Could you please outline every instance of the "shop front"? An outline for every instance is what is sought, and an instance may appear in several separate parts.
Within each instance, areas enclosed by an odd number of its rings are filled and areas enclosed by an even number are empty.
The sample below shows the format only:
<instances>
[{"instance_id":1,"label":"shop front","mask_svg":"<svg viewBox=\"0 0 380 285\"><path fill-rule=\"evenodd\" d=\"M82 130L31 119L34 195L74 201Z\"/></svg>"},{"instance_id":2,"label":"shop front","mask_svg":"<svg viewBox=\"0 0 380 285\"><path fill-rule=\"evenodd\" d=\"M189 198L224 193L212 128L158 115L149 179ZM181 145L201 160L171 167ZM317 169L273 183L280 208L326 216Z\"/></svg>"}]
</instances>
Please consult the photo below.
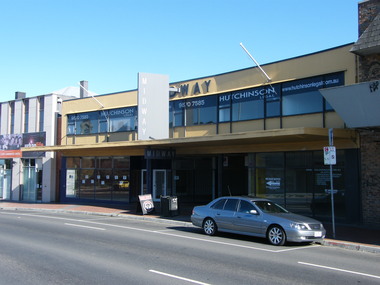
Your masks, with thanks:
<instances>
[{"instance_id":1,"label":"shop front","mask_svg":"<svg viewBox=\"0 0 380 285\"><path fill-rule=\"evenodd\" d=\"M62 136L59 145L44 149L62 154L60 197L62 201L75 201L80 200L122 203L135 203L141 194L151 194L154 201L159 202L161 196L176 195L180 203L203 204L223 195L253 195L273 199L296 213L322 218L331 215L328 205L329 190L328 167L323 164L323 147L329 145L329 129L334 129L334 145L338 151L338 164L332 168L335 185L333 191L337 205L337 216L343 221L356 221L360 220L358 176L360 143L357 132L346 128L345 123L332 106L320 93L320 89L341 86L355 82L355 58L348 50L353 46L349 44L328 50L265 65L265 69L271 76L272 82L263 82L259 69L251 68L169 84L168 76L139 73L137 90L100 95L95 99L90 97L65 101L62 105Z\"/></svg>"},{"instance_id":2,"label":"shop front","mask_svg":"<svg viewBox=\"0 0 380 285\"><path fill-rule=\"evenodd\" d=\"M196 138L162 140L154 142L118 142L103 148L97 145L55 147L57 151L62 151L67 154L62 161L60 195L62 201L81 201L109 203L137 203L138 195L151 194L154 202L159 202L161 196L172 195L178 197L180 204L194 205L207 203L216 197L234 195L251 195L272 199L293 212L329 221L331 214L329 166L324 165L323 147L328 142L328 130L316 128L299 128L291 130L278 130L269 133L255 132L237 135L219 136L210 137L202 142ZM360 222L360 203L358 159L359 151L356 146L355 132L348 130L335 130L335 142L338 148L337 155L337 164L333 166L335 213L338 221L344 223ZM165 159L152 158L149 163L144 155L146 149L154 149L154 143L160 149L175 150L175 156ZM151 168L151 186L148 185L148 172ZM131 157L111 154L132 153ZM100 156L86 156L86 153L96 153ZM72 156L79 152L84 156ZM286 147L281 141L288 141ZM321 146L315 150L316 144ZM240 150L247 150L243 154Z\"/></svg>"}]
</instances>

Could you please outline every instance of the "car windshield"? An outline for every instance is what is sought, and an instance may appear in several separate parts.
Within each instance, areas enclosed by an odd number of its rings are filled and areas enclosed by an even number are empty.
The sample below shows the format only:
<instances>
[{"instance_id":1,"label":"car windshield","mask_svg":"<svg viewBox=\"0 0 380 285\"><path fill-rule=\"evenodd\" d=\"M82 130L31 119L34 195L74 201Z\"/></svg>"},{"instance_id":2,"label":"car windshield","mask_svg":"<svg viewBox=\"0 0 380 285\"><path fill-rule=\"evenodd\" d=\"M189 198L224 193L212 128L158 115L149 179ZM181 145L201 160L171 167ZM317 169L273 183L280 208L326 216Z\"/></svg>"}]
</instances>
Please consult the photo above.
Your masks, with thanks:
<instances>
[{"instance_id":1,"label":"car windshield","mask_svg":"<svg viewBox=\"0 0 380 285\"><path fill-rule=\"evenodd\" d=\"M287 213L288 211L277 204L269 201L255 201L254 204L258 207L265 213Z\"/></svg>"}]
</instances>

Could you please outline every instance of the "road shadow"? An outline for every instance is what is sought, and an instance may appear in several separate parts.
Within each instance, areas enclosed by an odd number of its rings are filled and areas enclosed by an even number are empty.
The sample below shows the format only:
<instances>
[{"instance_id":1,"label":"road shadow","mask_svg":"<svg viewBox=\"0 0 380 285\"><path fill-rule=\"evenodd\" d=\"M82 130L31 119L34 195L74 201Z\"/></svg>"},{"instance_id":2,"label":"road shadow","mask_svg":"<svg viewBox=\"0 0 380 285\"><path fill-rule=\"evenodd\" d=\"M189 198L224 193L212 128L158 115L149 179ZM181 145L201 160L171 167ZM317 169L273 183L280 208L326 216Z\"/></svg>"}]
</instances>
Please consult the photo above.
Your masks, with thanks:
<instances>
[{"instance_id":1,"label":"road shadow","mask_svg":"<svg viewBox=\"0 0 380 285\"><path fill-rule=\"evenodd\" d=\"M272 246L276 248L279 248L278 246L274 246L270 244L268 240L265 238L256 237L244 235L229 233L221 232L217 232L214 237L221 237L226 239L242 241L268 245ZM210 237L204 233L202 228L192 227L172 226L170 227L166 227L169 229L184 232L192 233L205 237ZM306 247L312 245L312 243L306 242L304 243L288 242L283 246L281 248L288 247Z\"/></svg>"}]
</instances>

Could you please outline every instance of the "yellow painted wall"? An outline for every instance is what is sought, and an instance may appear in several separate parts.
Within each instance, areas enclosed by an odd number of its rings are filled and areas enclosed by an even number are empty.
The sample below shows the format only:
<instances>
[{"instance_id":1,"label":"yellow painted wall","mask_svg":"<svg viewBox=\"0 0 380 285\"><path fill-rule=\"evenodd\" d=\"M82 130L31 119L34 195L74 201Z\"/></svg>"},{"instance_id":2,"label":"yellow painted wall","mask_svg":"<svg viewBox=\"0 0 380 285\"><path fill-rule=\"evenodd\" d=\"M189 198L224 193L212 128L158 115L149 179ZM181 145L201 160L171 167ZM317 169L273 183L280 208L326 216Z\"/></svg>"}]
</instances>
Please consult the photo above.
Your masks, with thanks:
<instances>
[{"instance_id":1,"label":"yellow painted wall","mask_svg":"<svg viewBox=\"0 0 380 285\"><path fill-rule=\"evenodd\" d=\"M298 79L325 74L343 71L345 72L345 85L356 83L355 55L350 52L351 44L332 49L290 59L262 65L267 74L271 77L273 83ZM265 85L266 81L257 66L227 73L184 81L171 83L170 86L188 86L188 96L179 93L171 99L177 100L215 94L257 86ZM66 138L67 116L68 114L111 109L137 105L137 89L118 93L95 96L100 103L104 105L104 108L91 97L66 101L62 102L62 144L95 143L100 142L101 138L78 136L74 140L71 136ZM336 113L332 112L326 114L325 118L320 114L312 114L282 118L282 128L305 127L326 127L343 128L344 124ZM270 118L265 120L265 129L263 120L255 120L244 122L233 122L232 127L232 132L244 132L248 131L277 129L281 127L281 122L279 118ZM216 125L195 126L171 129L169 134L173 138L213 135L217 134ZM108 141L127 140L135 140L137 135L125 134L111 134ZM230 133L230 124L219 124L218 134ZM195 87L200 91L194 94ZM325 119L325 126L323 124Z\"/></svg>"},{"instance_id":2,"label":"yellow painted wall","mask_svg":"<svg viewBox=\"0 0 380 285\"><path fill-rule=\"evenodd\" d=\"M283 117L282 120L282 127L285 128L309 127L323 127L323 115L322 113L319 113L315 114L308 114L304 115L294 116Z\"/></svg>"},{"instance_id":3,"label":"yellow painted wall","mask_svg":"<svg viewBox=\"0 0 380 285\"><path fill-rule=\"evenodd\" d=\"M232 132L234 133L251 131L264 130L264 120L254 120L250 121L234 122L232 124Z\"/></svg>"},{"instance_id":4,"label":"yellow painted wall","mask_svg":"<svg viewBox=\"0 0 380 285\"><path fill-rule=\"evenodd\" d=\"M266 130L279 129L281 128L281 119L279 118L268 118L270 119L266 119L265 124Z\"/></svg>"},{"instance_id":5,"label":"yellow painted wall","mask_svg":"<svg viewBox=\"0 0 380 285\"><path fill-rule=\"evenodd\" d=\"M216 125L202 125L198 126L194 126L186 127L186 137L206 136L211 135L216 135Z\"/></svg>"}]
</instances>

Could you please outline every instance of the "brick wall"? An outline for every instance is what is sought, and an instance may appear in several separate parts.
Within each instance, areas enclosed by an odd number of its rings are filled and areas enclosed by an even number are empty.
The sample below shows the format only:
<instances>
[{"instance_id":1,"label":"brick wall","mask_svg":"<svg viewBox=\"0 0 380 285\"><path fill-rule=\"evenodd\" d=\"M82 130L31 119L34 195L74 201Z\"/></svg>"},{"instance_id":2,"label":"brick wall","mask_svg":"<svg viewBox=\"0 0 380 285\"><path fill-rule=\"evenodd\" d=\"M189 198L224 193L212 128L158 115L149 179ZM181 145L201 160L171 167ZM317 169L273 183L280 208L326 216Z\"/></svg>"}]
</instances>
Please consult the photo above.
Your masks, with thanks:
<instances>
[{"instance_id":1,"label":"brick wall","mask_svg":"<svg viewBox=\"0 0 380 285\"><path fill-rule=\"evenodd\" d=\"M359 31L359 38L365 30L377 15L380 11L380 0L370 0L368 1L364 1L360 3L359 4L358 14L359 26L358 25Z\"/></svg>"},{"instance_id":2,"label":"brick wall","mask_svg":"<svg viewBox=\"0 0 380 285\"><path fill-rule=\"evenodd\" d=\"M361 203L363 224L372 227L380 228L380 127L364 130L359 130L361 143L360 147L361 157ZM380 79L380 54L373 54L366 56L359 56L358 77L359 82L366 82ZM358 15L359 23L359 38L380 11L380 0L370 0L359 3Z\"/></svg>"},{"instance_id":3,"label":"brick wall","mask_svg":"<svg viewBox=\"0 0 380 285\"><path fill-rule=\"evenodd\" d=\"M366 56L365 57L361 56L359 58L359 82L365 82L369 81L378 80L380 79L380 55L378 54L374 54L376 55Z\"/></svg>"},{"instance_id":4,"label":"brick wall","mask_svg":"<svg viewBox=\"0 0 380 285\"><path fill-rule=\"evenodd\" d=\"M380 79L380 55L378 54L367 56L359 56L359 73L358 78L359 82L365 82ZM360 38L361 34L365 31L380 11L380 0L370 0L359 3L358 8L358 21L359 19L358 28L358 34Z\"/></svg>"},{"instance_id":5,"label":"brick wall","mask_svg":"<svg viewBox=\"0 0 380 285\"><path fill-rule=\"evenodd\" d=\"M361 148L361 158L362 162L361 167L361 171L362 205L363 225L380 228L380 129L374 130L360 130Z\"/></svg>"}]
</instances>

